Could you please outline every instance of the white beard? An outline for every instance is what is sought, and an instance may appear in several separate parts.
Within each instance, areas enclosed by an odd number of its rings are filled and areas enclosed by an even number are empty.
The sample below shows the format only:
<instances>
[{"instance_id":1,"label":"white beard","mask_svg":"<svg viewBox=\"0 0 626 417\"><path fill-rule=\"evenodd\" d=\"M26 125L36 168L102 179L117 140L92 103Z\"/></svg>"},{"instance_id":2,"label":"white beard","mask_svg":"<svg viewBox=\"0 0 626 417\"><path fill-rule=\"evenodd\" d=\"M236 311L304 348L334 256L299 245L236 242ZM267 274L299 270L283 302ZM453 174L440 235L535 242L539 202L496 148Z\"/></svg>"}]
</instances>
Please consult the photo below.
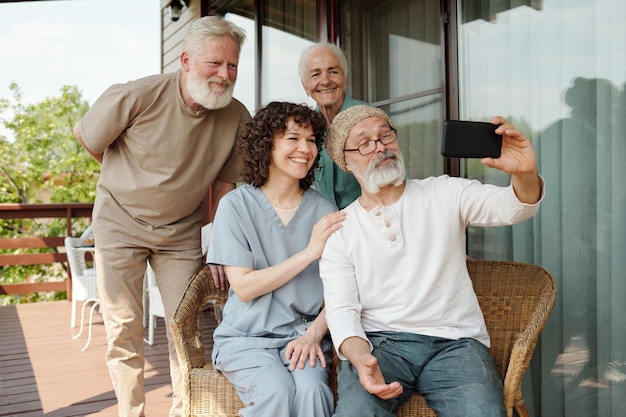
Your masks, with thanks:
<instances>
[{"instance_id":1,"label":"white beard","mask_svg":"<svg viewBox=\"0 0 626 417\"><path fill-rule=\"evenodd\" d=\"M231 102L234 85L232 82L223 80L218 77L211 77L208 79L197 76L196 72L192 70L188 72L186 84L187 90L194 102L204 107L204 108L213 110L225 107ZM211 88L211 83L218 83L226 86L228 88L224 91L215 92Z\"/></svg>"},{"instance_id":2,"label":"white beard","mask_svg":"<svg viewBox=\"0 0 626 417\"><path fill-rule=\"evenodd\" d=\"M383 186L392 185L398 186L402 184L405 178L405 172L404 161L401 153L392 151L386 151L381 153L366 167L364 171L352 170L356 178L359 179L365 189L372 194L377 194ZM387 161L384 165L379 167L379 165L388 158L394 158L390 161Z\"/></svg>"}]
</instances>

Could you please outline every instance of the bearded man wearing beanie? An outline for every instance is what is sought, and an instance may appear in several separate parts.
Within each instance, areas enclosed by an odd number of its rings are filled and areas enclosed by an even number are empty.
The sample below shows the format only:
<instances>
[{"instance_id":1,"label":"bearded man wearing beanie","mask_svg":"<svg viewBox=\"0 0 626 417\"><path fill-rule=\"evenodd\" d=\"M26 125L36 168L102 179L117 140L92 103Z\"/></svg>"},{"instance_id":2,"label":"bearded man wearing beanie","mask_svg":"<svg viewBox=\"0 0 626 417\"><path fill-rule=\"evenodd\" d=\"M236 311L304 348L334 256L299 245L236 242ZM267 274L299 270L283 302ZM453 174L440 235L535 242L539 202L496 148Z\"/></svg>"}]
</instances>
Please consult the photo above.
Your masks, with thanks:
<instances>
[{"instance_id":1,"label":"bearded man wearing beanie","mask_svg":"<svg viewBox=\"0 0 626 417\"><path fill-rule=\"evenodd\" d=\"M483 165L511 174L511 184L505 188L445 175L423 179L405 179L405 167L393 122L384 111L371 106L355 106L338 113L329 129L326 146L329 155L340 168L354 175L361 187L361 197L344 209L346 215L341 228L328 238L320 263L329 329L341 363L338 379L338 402L334 416L395 416L399 406L415 391L421 393L438 416L475 417L505 416L501 378L489 353L490 339L466 266L465 231L469 225L498 226L515 224L531 217L538 211L543 195L543 179L538 175L535 153L528 138L502 117L494 117L491 122L503 139L500 158L481 158Z\"/></svg>"}]
</instances>

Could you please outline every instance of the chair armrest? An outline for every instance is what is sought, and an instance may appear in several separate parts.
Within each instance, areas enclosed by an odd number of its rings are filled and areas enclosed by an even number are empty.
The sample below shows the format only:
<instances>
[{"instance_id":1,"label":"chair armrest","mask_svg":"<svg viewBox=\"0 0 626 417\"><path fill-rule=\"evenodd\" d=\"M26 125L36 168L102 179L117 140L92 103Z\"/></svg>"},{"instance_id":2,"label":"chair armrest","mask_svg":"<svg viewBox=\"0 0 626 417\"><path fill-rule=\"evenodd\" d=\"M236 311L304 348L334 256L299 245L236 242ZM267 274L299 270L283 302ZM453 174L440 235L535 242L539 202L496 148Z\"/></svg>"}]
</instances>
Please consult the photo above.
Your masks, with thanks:
<instances>
[{"instance_id":1,"label":"chair armrest","mask_svg":"<svg viewBox=\"0 0 626 417\"><path fill-rule=\"evenodd\" d=\"M231 383L225 378L221 372L214 370L210 363L201 368L195 368L191 370L190 377L190 407L189 412L183 415L200 416L239 416L238 411L246 406L240 399Z\"/></svg>"}]
</instances>

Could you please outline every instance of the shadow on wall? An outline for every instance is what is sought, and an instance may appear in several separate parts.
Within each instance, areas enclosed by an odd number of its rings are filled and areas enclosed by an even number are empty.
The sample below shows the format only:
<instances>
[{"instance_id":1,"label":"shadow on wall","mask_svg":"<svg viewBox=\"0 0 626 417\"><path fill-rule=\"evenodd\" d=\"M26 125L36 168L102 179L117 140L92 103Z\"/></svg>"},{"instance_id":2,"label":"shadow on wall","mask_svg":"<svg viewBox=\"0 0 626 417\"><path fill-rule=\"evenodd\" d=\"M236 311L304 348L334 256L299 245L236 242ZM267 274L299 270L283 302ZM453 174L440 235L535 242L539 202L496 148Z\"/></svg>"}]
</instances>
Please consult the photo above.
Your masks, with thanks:
<instances>
[{"instance_id":1,"label":"shadow on wall","mask_svg":"<svg viewBox=\"0 0 626 417\"><path fill-rule=\"evenodd\" d=\"M542 395L565 399L568 417L602 415L601 397L612 397L614 402L626 395L626 334L625 328L626 303L610 303L610 294L626 290L622 273L615 270L617 263L626 268L623 250L625 239L614 235L626 235L625 222L617 220L626 214L626 191L624 186L626 149L626 84L622 89L605 79L578 77L564 93L564 101L571 109L570 117L559 120L543 129L536 146L540 171L546 180L546 196L540 212L541 220L540 244L541 264L555 277L560 295L551 321L553 330L544 332L544 363L551 364L551 384ZM563 410L547 410L545 403L542 410L550 415L563 415ZM615 335L615 327L623 329Z\"/></svg>"}]
</instances>

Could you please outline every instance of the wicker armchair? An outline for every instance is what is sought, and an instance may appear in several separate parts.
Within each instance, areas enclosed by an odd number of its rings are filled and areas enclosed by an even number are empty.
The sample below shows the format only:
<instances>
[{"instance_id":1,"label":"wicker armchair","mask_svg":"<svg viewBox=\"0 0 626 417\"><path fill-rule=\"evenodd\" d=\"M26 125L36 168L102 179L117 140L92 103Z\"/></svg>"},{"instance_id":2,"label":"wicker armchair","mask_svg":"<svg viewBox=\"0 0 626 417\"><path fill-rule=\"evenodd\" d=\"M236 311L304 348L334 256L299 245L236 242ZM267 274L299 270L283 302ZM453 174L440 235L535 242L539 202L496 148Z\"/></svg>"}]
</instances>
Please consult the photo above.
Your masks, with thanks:
<instances>
[{"instance_id":1,"label":"wicker armchair","mask_svg":"<svg viewBox=\"0 0 626 417\"><path fill-rule=\"evenodd\" d=\"M508 416L511 417L514 407L520 417L530 417L522 399L521 380L531 358L539 335L545 325L556 299L556 290L553 278L539 266L515 262L491 261L468 261L468 267L486 322L492 343L491 353L504 380L504 400ZM231 384L221 373L213 369L210 363L206 363L204 348L200 340L198 320L207 302L226 303L227 292L215 291L208 267L204 267L195 274L178 306L173 318L173 335L185 384L184 399L184 416L207 416L237 417L239 408L244 407ZM423 397L416 393L398 411L398 417L412 416L429 417L436 415L427 405Z\"/></svg>"}]
</instances>

